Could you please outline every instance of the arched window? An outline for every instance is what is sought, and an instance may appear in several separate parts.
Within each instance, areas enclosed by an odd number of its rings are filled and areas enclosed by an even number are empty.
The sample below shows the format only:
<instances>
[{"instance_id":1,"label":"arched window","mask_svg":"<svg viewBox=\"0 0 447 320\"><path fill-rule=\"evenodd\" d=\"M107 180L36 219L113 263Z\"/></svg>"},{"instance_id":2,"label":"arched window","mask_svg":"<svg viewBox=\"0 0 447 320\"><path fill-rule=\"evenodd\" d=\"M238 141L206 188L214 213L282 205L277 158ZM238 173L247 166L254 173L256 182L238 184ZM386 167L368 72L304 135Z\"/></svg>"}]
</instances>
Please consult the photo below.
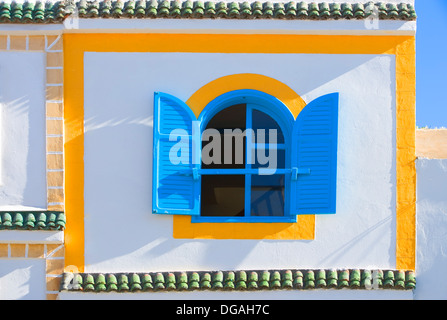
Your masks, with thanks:
<instances>
[{"instance_id":1,"label":"arched window","mask_svg":"<svg viewBox=\"0 0 447 320\"><path fill-rule=\"evenodd\" d=\"M162 93L156 93L154 103L154 160L153 213L191 215L193 222L287 222L296 221L297 214L326 214L335 213L335 199L337 155L338 109L338 94L330 94L317 99L308 104L296 119L285 105L273 96L254 90L235 90L219 96L208 104L197 118L186 104L175 97Z\"/></svg>"},{"instance_id":2,"label":"arched window","mask_svg":"<svg viewBox=\"0 0 447 320\"><path fill-rule=\"evenodd\" d=\"M202 141L201 188L201 200L200 215L193 218L192 222L276 222L295 221L296 217L284 213L289 212L290 170L290 153L291 133L294 121L292 114L284 104L274 97L256 90L236 90L222 95L209 103L202 112L197 120L201 123ZM217 145L221 146L218 157L214 152ZM213 144L213 135L218 142Z\"/></svg>"},{"instance_id":3,"label":"arched window","mask_svg":"<svg viewBox=\"0 0 447 320\"><path fill-rule=\"evenodd\" d=\"M259 220L266 216L269 222L276 217L284 217L286 198L285 190L286 186L286 167L290 166L286 161L289 150L286 150L286 141L283 130L279 124L273 111L266 113L262 105L254 103L240 103L225 108L203 123L202 142L201 191L201 205L200 216L202 221Z\"/></svg>"}]
</instances>

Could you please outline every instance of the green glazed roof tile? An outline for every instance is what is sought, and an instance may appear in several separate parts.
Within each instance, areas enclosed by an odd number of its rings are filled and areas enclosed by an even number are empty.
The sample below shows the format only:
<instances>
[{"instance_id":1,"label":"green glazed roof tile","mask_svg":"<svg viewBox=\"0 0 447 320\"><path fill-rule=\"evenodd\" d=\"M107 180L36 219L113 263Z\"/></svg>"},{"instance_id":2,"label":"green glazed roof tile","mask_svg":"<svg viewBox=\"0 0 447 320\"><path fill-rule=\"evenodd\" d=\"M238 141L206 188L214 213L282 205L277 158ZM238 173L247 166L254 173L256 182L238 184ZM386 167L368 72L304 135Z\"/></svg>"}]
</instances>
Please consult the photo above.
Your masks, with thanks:
<instances>
[{"instance_id":1,"label":"green glazed roof tile","mask_svg":"<svg viewBox=\"0 0 447 320\"><path fill-rule=\"evenodd\" d=\"M120 274L118 277L118 291L121 292L126 292L130 291L129 284L128 275L126 274Z\"/></svg>"},{"instance_id":2,"label":"green glazed roof tile","mask_svg":"<svg viewBox=\"0 0 447 320\"><path fill-rule=\"evenodd\" d=\"M83 282L83 290L86 291L95 291L95 279L93 275L91 274L86 274L85 278ZM96 277L98 276L97 274Z\"/></svg>"},{"instance_id":3,"label":"green glazed roof tile","mask_svg":"<svg viewBox=\"0 0 447 320\"><path fill-rule=\"evenodd\" d=\"M113 274L108 274L106 278L106 290L109 292L118 290L118 282L116 276ZM77 284L77 282L76 277L73 282ZM82 290L82 286L81 288L78 290ZM77 286L78 288L80 287L78 286ZM82 284L82 279L81 282ZM74 289L74 286L73 287Z\"/></svg>"},{"instance_id":4,"label":"green glazed roof tile","mask_svg":"<svg viewBox=\"0 0 447 320\"><path fill-rule=\"evenodd\" d=\"M70 13L65 10L65 1L52 2L38 1L35 2L27 1L23 3L12 1L6 1L0 2L0 23L49 23L62 22Z\"/></svg>"},{"instance_id":5,"label":"green glazed roof tile","mask_svg":"<svg viewBox=\"0 0 447 320\"><path fill-rule=\"evenodd\" d=\"M106 284L106 280L104 274L98 274L95 281L95 290L98 291L106 291L107 289Z\"/></svg>"},{"instance_id":6,"label":"green glazed roof tile","mask_svg":"<svg viewBox=\"0 0 447 320\"><path fill-rule=\"evenodd\" d=\"M147 290L152 290L153 288L153 283L151 275L146 273L147 274L143 274L142 277L141 282L142 280L142 290L146 291Z\"/></svg>"},{"instance_id":7,"label":"green glazed roof tile","mask_svg":"<svg viewBox=\"0 0 447 320\"><path fill-rule=\"evenodd\" d=\"M211 287L211 274L207 272L201 276L199 274L199 277L201 277L200 286L201 289L210 289Z\"/></svg>"},{"instance_id":8,"label":"green glazed roof tile","mask_svg":"<svg viewBox=\"0 0 447 320\"><path fill-rule=\"evenodd\" d=\"M224 277L225 277L224 282L224 290L231 290L235 289L235 275L233 271L229 271L231 272L227 272Z\"/></svg>"},{"instance_id":9,"label":"green glazed roof tile","mask_svg":"<svg viewBox=\"0 0 447 320\"><path fill-rule=\"evenodd\" d=\"M187 276L188 280L187 285L188 283L188 288L193 290L201 288L200 287L200 277L198 273L197 272L193 272L188 275Z\"/></svg>"},{"instance_id":10,"label":"green glazed roof tile","mask_svg":"<svg viewBox=\"0 0 447 320\"><path fill-rule=\"evenodd\" d=\"M270 284L270 288L273 289L277 289L281 287L281 276L279 272L280 271L274 271L271 273Z\"/></svg>"},{"instance_id":11,"label":"green glazed roof tile","mask_svg":"<svg viewBox=\"0 0 447 320\"><path fill-rule=\"evenodd\" d=\"M179 274L178 281L178 285L177 289L180 290L187 290L188 288L188 276L186 272L183 272Z\"/></svg>"},{"instance_id":12,"label":"green glazed roof tile","mask_svg":"<svg viewBox=\"0 0 447 320\"><path fill-rule=\"evenodd\" d=\"M134 273L133 273L130 278L131 278L130 284L131 283L130 287L130 291L138 291L142 290L142 280L141 280L139 275Z\"/></svg>"},{"instance_id":13,"label":"green glazed roof tile","mask_svg":"<svg viewBox=\"0 0 447 320\"><path fill-rule=\"evenodd\" d=\"M177 283L175 274L173 273L168 273L166 279L166 290L175 290L176 288L176 283Z\"/></svg>"},{"instance_id":14,"label":"green glazed roof tile","mask_svg":"<svg viewBox=\"0 0 447 320\"><path fill-rule=\"evenodd\" d=\"M71 15L76 14L81 18L133 18L137 19L148 18L180 18L197 19L206 18L213 19L217 18L228 19L310 19L315 20L338 19L364 19L370 16L376 7L380 19L395 20L416 20L414 5L403 3L398 4L382 2L335 3L327 2L298 2L292 1L285 3L280 2L242 1L225 2L221 1L161 0L64 0L53 2L46 2L42 0L32 1L27 1L23 3L7 0L0 2L0 23L61 23Z\"/></svg>"},{"instance_id":15,"label":"green glazed roof tile","mask_svg":"<svg viewBox=\"0 0 447 320\"><path fill-rule=\"evenodd\" d=\"M324 270L318 270L316 273L316 280L315 284L317 288L323 288L327 286L326 275L326 271Z\"/></svg>"},{"instance_id":16,"label":"green glazed roof tile","mask_svg":"<svg viewBox=\"0 0 447 320\"><path fill-rule=\"evenodd\" d=\"M21 211L19 212L16 211L12 212L0 212L0 231L3 230L65 230L65 216L64 212L46 211L34 211L30 212L26 211Z\"/></svg>"},{"instance_id":17,"label":"green glazed roof tile","mask_svg":"<svg viewBox=\"0 0 447 320\"><path fill-rule=\"evenodd\" d=\"M116 274L92 273L84 273L78 274L64 273L60 291L96 292L145 292L168 291L219 290L232 291L255 290L283 290L354 289L358 290L365 289L413 290L416 285L416 279L413 271L392 270L362 270L358 269L330 270L317 269L319 270L275 270L253 271L230 271L194 272L120 273Z\"/></svg>"},{"instance_id":18,"label":"green glazed roof tile","mask_svg":"<svg viewBox=\"0 0 447 320\"><path fill-rule=\"evenodd\" d=\"M328 288L336 288L338 284L338 275L337 270L328 270L326 273L326 284Z\"/></svg>"}]
</instances>

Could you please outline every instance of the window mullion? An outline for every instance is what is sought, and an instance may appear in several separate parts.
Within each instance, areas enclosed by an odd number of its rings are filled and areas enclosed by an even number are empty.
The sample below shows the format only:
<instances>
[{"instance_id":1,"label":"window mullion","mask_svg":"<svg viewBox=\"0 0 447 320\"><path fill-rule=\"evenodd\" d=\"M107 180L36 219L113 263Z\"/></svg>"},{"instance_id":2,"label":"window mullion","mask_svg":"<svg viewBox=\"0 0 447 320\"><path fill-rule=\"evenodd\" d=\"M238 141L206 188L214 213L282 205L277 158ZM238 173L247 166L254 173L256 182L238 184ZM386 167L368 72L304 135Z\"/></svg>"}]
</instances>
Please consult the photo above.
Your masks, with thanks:
<instances>
[{"instance_id":1,"label":"window mullion","mask_svg":"<svg viewBox=\"0 0 447 320\"><path fill-rule=\"evenodd\" d=\"M289 168L285 169L270 169L266 168L252 169L226 169L201 169L197 172L202 175L244 175L248 174L252 175L265 174L263 175L271 174L289 174L293 171ZM192 170L185 170L184 174L190 174ZM305 170L302 174L306 174Z\"/></svg>"},{"instance_id":2,"label":"window mullion","mask_svg":"<svg viewBox=\"0 0 447 320\"><path fill-rule=\"evenodd\" d=\"M254 159L252 159L253 154L252 152L253 144L252 137L253 139L252 124L252 112L253 108L250 104L246 104L246 135L245 133L246 140L246 169L249 171L245 175L245 208L244 213L245 217L250 217L251 213L251 175L249 172Z\"/></svg>"}]
</instances>

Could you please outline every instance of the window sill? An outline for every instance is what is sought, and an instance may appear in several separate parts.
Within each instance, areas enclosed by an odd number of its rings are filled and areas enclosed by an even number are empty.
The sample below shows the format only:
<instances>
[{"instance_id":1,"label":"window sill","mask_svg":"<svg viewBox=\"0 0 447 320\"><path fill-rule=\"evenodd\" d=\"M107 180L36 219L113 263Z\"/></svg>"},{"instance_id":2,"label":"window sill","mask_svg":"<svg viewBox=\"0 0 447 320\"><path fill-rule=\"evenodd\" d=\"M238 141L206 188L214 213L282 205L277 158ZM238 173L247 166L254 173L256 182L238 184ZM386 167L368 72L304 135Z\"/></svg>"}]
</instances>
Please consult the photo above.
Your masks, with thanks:
<instances>
[{"instance_id":1,"label":"window sill","mask_svg":"<svg viewBox=\"0 0 447 320\"><path fill-rule=\"evenodd\" d=\"M283 217L285 216L277 217L268 217L264 216L256 217L211 217L195 216L191 216L191 223L297 223L297 217L295 216Z\"/></svg>"},{"instance_id":2,"label":"window sill","mask_svg":"<svg viewBox=\"0 0 447 320\"><path fill-rule=\"evenodd\" d=\"M278 240L315 240L315 215L302 215L296 216L296 222L272 223L221 223L217 222L207 223L193 223L191 216L174 215L173 218L173 237L176 239L223 239ZM200 217L194 217L197 219Z\"/></svg>"}]
</instances>

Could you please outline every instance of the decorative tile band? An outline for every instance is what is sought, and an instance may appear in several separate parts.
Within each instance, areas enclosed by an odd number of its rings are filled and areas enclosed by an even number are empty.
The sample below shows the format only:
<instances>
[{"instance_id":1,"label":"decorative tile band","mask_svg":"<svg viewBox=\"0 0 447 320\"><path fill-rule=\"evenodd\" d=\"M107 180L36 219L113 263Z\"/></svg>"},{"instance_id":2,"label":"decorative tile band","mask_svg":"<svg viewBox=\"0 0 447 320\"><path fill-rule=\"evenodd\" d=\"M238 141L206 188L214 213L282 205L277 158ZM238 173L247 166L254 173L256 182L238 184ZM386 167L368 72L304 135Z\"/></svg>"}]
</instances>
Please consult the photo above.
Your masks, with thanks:
<instances>
[{"instance_id":1,"label":"decorative tile band","mask_svg":"<svg viewBox=\"0 0 447 320\"><path fill-rule=\"evenodd\" d=\"M63 244L35 243L0 243L0 258L33 258L52 259L57 257L59 259L64 257L63 252L64 252L64 248ZM57 270L59 276L62 273Z\"/></svg>"},{"instance_id":2,"label":"decorative tile band","mask_svg":"<svg viewBox=\"0 0 447 320\"><path fill-rule=\"evenodd\" d=\"M64 168L64 153L63 118L63 52L62 35L57 36L47 36L45 49L46 55L46 129L47 177L47 206L48 210L64 210Z\"/></svg>"},{"instance_id":3,"label":"decorative tile band","mask_svg":"<svg viewBox=\"0 0 447 320\"><path fill-rule=\"evenodd\" d=\"M304 2L296 2L280 3L255 1L233 2L177 0L173 1L163 0L147 0L113 1L109 0L97 1L82 1L65 0L52 3L40 1L21 3L15 2L9 3L4 1L0 6L0 23L60 23L69 16L75 14L82 18L191 18L195 19L202 18L256 19L260 18L289 19L364 19L369 17L373 12L377 12L379 19L416 20L416 14L413 6L405 3L398 4L381 2L356 3Z\"/></svg>"},{"instance_id":4,"label":"decorative tile band","mask_svg":"<svg viewBox=\"0 0 447 320\"><path fill-rule=\"evenodd\" d=\"M46 35L0 35L0 51L45 51Z\"/></svg>"},{"instance_id":5,"label":"decorative tile band","mask_svg":"<svg viewBox=\"0 0 447 320\"><path fill-rule=\"evenodd\" d=\"M64 212L52 211L35 211L31 212L25 211L27 212L0 212L0 230L48 230L55 231L57 230L61 231L65 229L65 216Z\"/></svg>"},{"instance_id":6,"label":"decorative tile band","mask_svg":"<svg viewBox=\"0 0 447 320\"><path fill-rule=\"evenodd\" d=\"M0 23L10 22L17 23L48 23L62 21L66 16L66 12L64 8L65 1L59 1L54 3L50 2L40 1L33 2L27 1L23 3L19 2L13 2L3 1L0 6Z\"/></svg>"},{"instance_id":7,"label":"decorative tile band","mask_svg":"<svg viewBox=\"0 0 447 320\"><path fill-rule=\"evenodd\" d=\"M47 300L56 300L59 293L59 289L61 285L62 277L63 272L65 263L64 256L65 258L65 248L63 244L61 245L47 245L46 264L46 296Z\"/></svg>"},{"instance_id":8,"label":"decorative tile band","mask_svg":"<svg viewBox=\"0 0 447 320\"><path fill-rule=\"evenodd\" d=\"M64 273L60 291L97 292L136 292L210 290L225 290L232 291L237 290L314 289L376 289L413 290L416 285L416 279L413 271L348 269L344 270L287 270L265 271L225 271L203 272L169 272L145 273Z\"/></svg>"}]
</instances>

